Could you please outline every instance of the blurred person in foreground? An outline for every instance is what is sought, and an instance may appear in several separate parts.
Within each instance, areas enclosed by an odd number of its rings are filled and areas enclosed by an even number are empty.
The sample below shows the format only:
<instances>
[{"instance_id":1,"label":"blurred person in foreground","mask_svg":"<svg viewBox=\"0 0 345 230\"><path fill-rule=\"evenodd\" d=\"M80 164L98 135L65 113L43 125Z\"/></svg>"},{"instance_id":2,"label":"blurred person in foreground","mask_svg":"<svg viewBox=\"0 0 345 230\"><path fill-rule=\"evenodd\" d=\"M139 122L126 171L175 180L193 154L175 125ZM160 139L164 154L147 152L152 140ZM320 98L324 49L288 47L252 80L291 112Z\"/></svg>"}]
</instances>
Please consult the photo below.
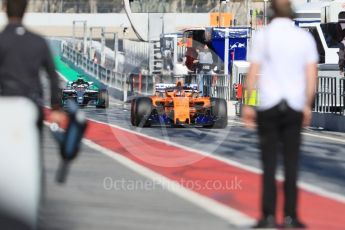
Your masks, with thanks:
<instances>
[{"instance_id":1,"label":"blurred person in foreground","mask_svg":"<svg viewBox=\"0 0 345 230\"><path fill-rule=\"evenodd\" d=\"M254 228L274 228L278 226L276 220L276 182L275 177L277 161L278 147L281 143L284 160L284 172L285 176L284 187L285 202L284 207L284 219L283 228L306 228L300 220L297 211L298 191L297 184L300 148L302 127L310 125L317 73L318 54L315 41L310 34L295 26L292 20L294 13L289 0L272 0L271 9L273 13L273 19L267 27L257 33L253 43L251 58L251 63L246 84L249 99L257 85L259 94L259 104L257 111L252 107L246 105L243 109L242 118L247 128L254 128L257 124L261 153L261 157L263 168L261 211L262 216Z\"/></svg>"},{"instance_id":2,"label":"blurred person in foreground","mask_svg":"<svg viewBox=\"0 0 345 230\"><path fill-rule=\"evenodd\" d=\"M22 97L27 98L35 104L40 114L37 123L37 132L42 134L43 122L43 108L44 104L43 93L43 88L41 84L39 72L43 68L47 73L50 83L52 113L50 119L54 122L60 124L64 122L67 118L64 112L60 111L60 97L59 80L57 76L51 54L46 41L41 37L28 31L22 23L22 21L27 5L27 0L8 0L4 2L3 8L8 17L8 24L0 34L0 97ZM14 216L7 210L0 210L0 229L11 229L15 230L24 229L31 229L34 227L20 216ZM18 154L18 162L20 162L20 153L13 153ZM23 178L9 178L11 180L21 179ZM17 111L21 113L28 111ZM18 168L19 172L23 168ZM3 130L2 134L7 131ZM10 167L18 167L14 165ZM26 193L29 191L22 191ZM5 208L0 206L1 209Z\"/></svg>"},{"instance_id":3,"label":"blurred person in foreground","mask_svg":"<svg viewBox=\"0 0 345 230\"><path fill-rule=\"evenodd\" d=\"M50 51L46 41L40 36L28 31L22 23L28 0L6 0L3 5L4 10L7 14L8 18L8 24L0 34L0 96L18 96L27 98L33 101L39 108L41 115L39 126L41 126L43 118L43 108L44 104L43 97L43 89L40 80L39 70L44 69L50 82L51 102L51 106L53 110L51 114L51 119L53 122L60 123L66 119L66 115L60 109L60 95L61 91L59 87L59 81Z\"/></svg>"}]
</instances>

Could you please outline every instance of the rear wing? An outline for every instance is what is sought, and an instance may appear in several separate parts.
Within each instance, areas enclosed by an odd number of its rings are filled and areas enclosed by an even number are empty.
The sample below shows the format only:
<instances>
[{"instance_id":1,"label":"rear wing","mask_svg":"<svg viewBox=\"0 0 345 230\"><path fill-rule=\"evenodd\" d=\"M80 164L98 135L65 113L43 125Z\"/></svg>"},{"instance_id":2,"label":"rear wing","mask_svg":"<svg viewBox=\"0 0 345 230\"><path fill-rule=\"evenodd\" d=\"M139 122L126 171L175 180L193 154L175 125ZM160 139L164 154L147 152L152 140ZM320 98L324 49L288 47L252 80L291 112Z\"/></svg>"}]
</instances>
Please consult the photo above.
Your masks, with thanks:
<instances>
[{"instance_id":1,"label":"rear wing","mask_svg":"<svg viewBox=\"0 0 345 230\"><path fill-rule=\"evenodd\" d=\"M160 84L156 84L155 87L155 91L158 92L165 92L167 89L175 87L177 85L173 84L159 83Z\"/></svg>"},{"instance_id":2,"label":"rear wing","mask_svg":"<svg viewBox=\"0 0 345 230\"><path fill-rule=\"evenodd\" d=\"M157 92L164 93L166 91L172 91L177 87L175 86L177 85L173 84L160 83L155 85L155 91ZM198 86L197 84L188 84L190 85L185 85L183 86L183 90L188 91L199 91Z\"/></svg>"}]
</instances>

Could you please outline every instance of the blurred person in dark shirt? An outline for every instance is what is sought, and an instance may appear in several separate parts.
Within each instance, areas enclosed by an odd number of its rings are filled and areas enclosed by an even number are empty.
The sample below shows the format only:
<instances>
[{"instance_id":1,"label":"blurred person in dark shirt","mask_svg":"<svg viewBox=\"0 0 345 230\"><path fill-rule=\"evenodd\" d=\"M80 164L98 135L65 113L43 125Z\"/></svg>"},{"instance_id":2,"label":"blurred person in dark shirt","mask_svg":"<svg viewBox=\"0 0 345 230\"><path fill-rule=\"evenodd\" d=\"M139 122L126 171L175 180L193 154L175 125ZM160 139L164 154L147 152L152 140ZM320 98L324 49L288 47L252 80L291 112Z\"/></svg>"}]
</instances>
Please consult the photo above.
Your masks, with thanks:
<instances>
[{"instance_id":1,"label":"blurred person in dark shirt","mask_svg":"<svg viewBox=\"0 0 345 230\"><path fill-rule=\"evenodd\" d=\"M8 23L4 30L0 33L0 96L19 96L27 98L33 101L41 110L44 106L43 97L43 88L40 79L39 71L43 68L46 72L50 83L51 103L52 110L51 117L52 121L60 123L66 118L64 113L60 109L60 95L61 91L59 87L59 81L48 45L44 38L29 31L26 28L22 23L27 4L27 0L8 0L4 2L4 7L8 17Z\"/></svg>"},{"instance_id":2,"label":"blurred person in dark shirt","mask_svg":"<svg viewBox=\"0 0 345 230\"><path fill-rule=\"evenodd\" d=\"M22 97L31 100L37 107L39 116L37 122L37 133L42 134L44 101L43 96L43 87L41 83L39 73L41 69L45 70L47 74L47 78L50 82L51 104L52 111L50 117L51 121L59 124L64 123L67 118L66 114L61 110L60 103L60 94L59 81L48 45L44 38L29 31L22 23L23 18L27 5L27 0L6 0L3 5L8 17L8 23L4 30L0 33L0 97ZM7 210L0 203L0 229L8 229L21 230L32 229L36 224L36 220L29 220L14 211ZM20 178L9 178L9 181L1 181L1 183L16 183L26 179ZM35 191L30 191L30 195L41 189L41 184L34 185ZM6 195L11 196L12 194L3 194L2 199L6 199ZM40 180L43 178L33 178L36 180L28 180L31 181ZM26 175L31 179L30 177L38 174ZM37 165L43 164L41 160ZM32 208L34 205L35 201L32 201ZM20 156L18 156L18 162L20 162ZM26 162L32 166L32 162ZM27 194L29 191L22 191ZM7 131L3 129L3 134ZM36 170L44 171L40 168ZM27 111L18 111L22 113ZM31 153L29 149L27 153ZM1 185L6 187L6 184ZM17 180L12 182L10 180Z\"/></svg>"}]
</instances>

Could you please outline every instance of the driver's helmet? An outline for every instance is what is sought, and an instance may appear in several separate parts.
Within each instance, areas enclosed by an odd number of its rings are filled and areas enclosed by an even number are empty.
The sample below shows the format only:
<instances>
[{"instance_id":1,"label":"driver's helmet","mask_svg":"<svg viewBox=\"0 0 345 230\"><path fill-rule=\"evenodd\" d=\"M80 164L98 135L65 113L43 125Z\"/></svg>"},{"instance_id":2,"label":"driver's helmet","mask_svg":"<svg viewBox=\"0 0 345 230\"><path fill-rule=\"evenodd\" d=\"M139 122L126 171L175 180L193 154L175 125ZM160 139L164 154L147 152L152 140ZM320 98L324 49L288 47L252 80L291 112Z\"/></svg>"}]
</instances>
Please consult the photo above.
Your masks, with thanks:
<instances>
[{"instance_id":1,"label":"driver's helmet","mask_svg":"<svg viewBox=\"0 0 345 230\"><path fill-rule=\"evenodd\" d=\"M79 85L85 84L85 82L83 78L81 77L80 77L74 82Z\"/></svg>"},{"instance_id":2,"label":"driver's helmet","mask_svg":"<svg viewBox=\"0 0 345 230\"><path fill-rule=\"evenodd\" d=\"M177 81L176 83L176 87L182 87L183 85L182 81Z\"/></svg>"},{"instance_id":3,"label":"driver's helmet","mask_svg":"<svg viewBox=\"0 0 345 230\"><path fill-rule=\"evenodd\" d=\"M181 81L178 81L176 84L176 89L174 91L174 95L177 96L185 96L185 93L183 89L183 85Z\"/></svg>"}]
</instances>

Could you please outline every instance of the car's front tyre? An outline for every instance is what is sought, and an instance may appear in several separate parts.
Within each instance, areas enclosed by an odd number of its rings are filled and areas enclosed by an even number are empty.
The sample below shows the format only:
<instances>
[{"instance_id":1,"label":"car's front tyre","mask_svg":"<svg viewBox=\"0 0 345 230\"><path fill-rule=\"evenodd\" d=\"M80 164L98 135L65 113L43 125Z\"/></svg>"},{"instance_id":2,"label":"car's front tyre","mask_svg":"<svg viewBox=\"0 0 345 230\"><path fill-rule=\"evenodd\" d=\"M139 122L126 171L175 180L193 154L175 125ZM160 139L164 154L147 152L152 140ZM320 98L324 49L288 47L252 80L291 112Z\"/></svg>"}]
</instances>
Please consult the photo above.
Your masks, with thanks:
<instances>
[{"instance_id":1,"label":"car's front tyre","mask_svg":"<svg viewBox=\"0 0 345 230\"><path fill-rule=\"evenodd\" d=\"M210 109L211 115L215 120L213 125L210 125L206 127L208 128L223 129L227 127L228 123L227 103L225 99L217 98L211 98L211 107Z\"/></svg>"},{"instance_id":2,"label":"car's front tyre","mask_svg":"<svg viewBox=\"0 0 345 230\"><path fill-rule=\"evenodd\" d=\"M132 110L131 114L133 115L131 119L132 124L134 124L134 126L141 127L149 127L151 124L149 120L150 117L153 109L152 101L151 98L147 97L140 97L142 98L137 98L133 104L132 102Z\"/></svg>"}]
</instances>

